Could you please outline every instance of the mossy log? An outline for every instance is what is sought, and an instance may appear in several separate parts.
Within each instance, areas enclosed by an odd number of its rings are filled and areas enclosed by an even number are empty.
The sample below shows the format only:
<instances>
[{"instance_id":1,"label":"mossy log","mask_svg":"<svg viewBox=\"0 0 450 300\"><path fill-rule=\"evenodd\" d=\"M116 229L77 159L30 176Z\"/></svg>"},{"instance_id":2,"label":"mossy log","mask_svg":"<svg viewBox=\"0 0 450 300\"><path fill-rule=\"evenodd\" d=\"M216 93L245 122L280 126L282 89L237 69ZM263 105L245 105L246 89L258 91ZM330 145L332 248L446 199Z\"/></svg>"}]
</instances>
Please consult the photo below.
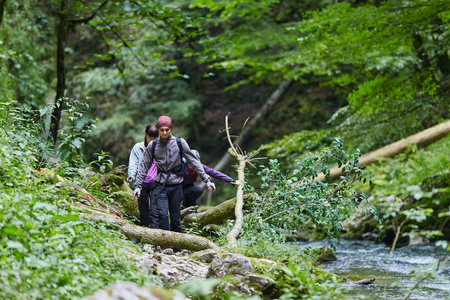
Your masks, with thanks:
<instances>
[{"instance_id":1,"label":"mossy log","mask_svg":"<svg viewBox=\"0 0 450 300\"><path fill-rule=\"evenodd\" d=\"M139 212L138 201L134 198L132 189L128 185L125 180L127 175L126 170L126 166L121 166L104 175L102 177L97 186L99 190L113 195L114 202L117 209L123 212L124 216L130 218L134 218L139 219Z\"/></svg>"},{"instance_id":2,"label":"mossy log","mask_svg":"<svg viewBox=\"0 0 450 300\"><path fill-rule=\"evenodd\" d=\"M216 224L220 223L224 221L235 217L236 198L232 198L212 208L211 208L204 212L193 214L188 215L183 219L185 223L194 222L201 226L205 226L211 224ZM243 196L244 203L249 201L253 198L253 194L251 193Z\"/></svg>"},{"instance_id":3,"label":"mossy log","mask_svg":"<svg viewBox=\"0 0 450 300\"><path fill-rule=\"evenodd\" d=\"M153 229L130 224L126 221L117 219L98 217L100 216L86 215L87 218L107 223L113 226L110 227L118 230L131 240L134 240L138 242L147 243L163 247L170 247L195 251L199 251L207 249L219 249L217 245L205 238L200 236L158 229Z\"/></svg>"}]
</instances>

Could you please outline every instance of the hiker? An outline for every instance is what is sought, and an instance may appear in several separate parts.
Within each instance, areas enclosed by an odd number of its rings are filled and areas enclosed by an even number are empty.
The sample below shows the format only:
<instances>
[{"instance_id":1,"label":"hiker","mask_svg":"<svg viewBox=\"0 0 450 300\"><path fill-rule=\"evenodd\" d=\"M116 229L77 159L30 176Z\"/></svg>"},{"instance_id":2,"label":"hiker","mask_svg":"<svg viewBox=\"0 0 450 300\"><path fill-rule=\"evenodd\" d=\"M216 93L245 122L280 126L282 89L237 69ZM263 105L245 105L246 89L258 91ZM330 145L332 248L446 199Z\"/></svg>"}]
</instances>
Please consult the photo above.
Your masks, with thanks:
<instances>
[{"instance_id":1,"label":"hiker","mask_svg":"<svg viewBox=\"0 0 450 300\"><path fill-rule=\"evenodd\" d=\"M135 144L132 149L130 154L128 168L128 172L127 183L132 185L131 186L133 187L133 183L135 182L136 178L143 155L145 149L150 141L149 131L152 124L150 124L145 128L145 132L144 141Z\"/></svg>"},{"instance_id":2,"label":"hiker","mask_svg":"<svg viewBox=\"0 0 450 300\"><path fill-rule=\"evenodd\" d=\"M171 131L173 126L170 117L164 116L159 116L157 126L160 135L159 139L154 140L149 143L144 153L136 180L134 193L135 197L141 194L142 182L151 165L154 158L158 172L155 178L156 186L154 191L156 210L150 210L157 213L156 219L151 215L152 228L158 228L180 232L182 231L180 210L183 197L182 184L185 171L185 166L182 162L182 155L186 160L200 176L207 186L209 190L214 191L216 187L204 170L202 164L191 150L184 139L172 136ZM170 216L170 228L169 225L169 214Z\"/></svg>"},{"instance_id":3,"label":"hiker","mask_svg":"<svg viewBox=\"0 0 450 300\"><path fill-rule=\"evenodd\" d=\"M187 163L187 170L184 176L183 186L182 184L184 197L183 206L185 208L197 205L196 200L201 196L203 192L203 188L195 185L195 182L198 176L198 175L191 165ZM227 175L207 166L202 164L204 171L210 176L214 178L224 182L228 182L234 185L241 185L240 182L233 179ZM195 155L200 161L200 155L198 151L194 149L191 149Z\"/></svg>"},{"instance_id":4,"label":"hiker","mask_svg":"<svg viewBox=\"0 0 450 300\"><path fill-rule=\"evenodd\" d=\"M142 184L142 189L141 193L138 197L134 197L138 200L140 216L140 220L141 226L147 227L151 226L152 217L156 216L156 212L152 212L152 210L156 210L156 206L154 203L155 196L154 196L153 192L156 185L155 181L155 177L157 174L157 168L154 159L151 165ZM148 137L148 143L158 138L159 133L156 124L149 124L146 129L146 137Z\"/></svg>"}]
</instances>

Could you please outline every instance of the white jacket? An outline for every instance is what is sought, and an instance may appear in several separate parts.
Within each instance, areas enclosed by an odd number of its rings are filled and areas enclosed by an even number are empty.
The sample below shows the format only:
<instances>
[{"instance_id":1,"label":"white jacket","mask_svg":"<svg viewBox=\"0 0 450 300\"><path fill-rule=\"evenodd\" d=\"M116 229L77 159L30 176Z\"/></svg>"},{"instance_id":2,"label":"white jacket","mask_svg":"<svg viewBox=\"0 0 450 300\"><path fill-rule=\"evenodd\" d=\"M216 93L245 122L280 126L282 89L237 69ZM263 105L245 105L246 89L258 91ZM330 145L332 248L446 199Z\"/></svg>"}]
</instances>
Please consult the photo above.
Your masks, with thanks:
<instances>
[{"instance_id":1,"label":"white jacket","mask_svg":"<svg viewBox=\"0 0 450 300\"><path fill-rule=\"evenodd\" d=\"M138 173L140 164L142 160L145 149L144 141L141 142L137 143L136 143L132 149L130 154L128 168L128 180L133 180L133 182L135 181Z\"/></svg>"}]
</instances>

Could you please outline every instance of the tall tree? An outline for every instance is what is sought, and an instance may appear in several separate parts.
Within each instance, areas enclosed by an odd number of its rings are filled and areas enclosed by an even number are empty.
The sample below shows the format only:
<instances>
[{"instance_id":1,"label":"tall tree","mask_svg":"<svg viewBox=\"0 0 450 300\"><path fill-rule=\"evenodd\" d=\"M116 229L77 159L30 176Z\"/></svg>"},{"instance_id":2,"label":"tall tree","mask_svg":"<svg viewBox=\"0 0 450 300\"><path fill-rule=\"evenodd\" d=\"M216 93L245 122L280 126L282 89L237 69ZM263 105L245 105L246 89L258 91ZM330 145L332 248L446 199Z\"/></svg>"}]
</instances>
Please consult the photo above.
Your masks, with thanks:
<instances>
[{"instance_id":1,"label":"tall tree","mask_svg":"<svg viewBox=\"0 0 450 300\"><path fill-rule=\"evenodd\" d=\"M78 14L74 7L78 2L85 3L82 1L75 1L74 3L69 0L60 0L59 21L57 32L57 46L56 57L57 81L55 101L56 105L53 114L51 129L51 133L54 141L56 143L58 135L59 126L61 118L61 114L64 104L64 100L66 85L65 51L68 37L69 37L69 27L73 28L77 25L87 23L93 19L102 8L107 4L109 0L105 0L97 7L95 7L98 3L94 3L93 7L89 7L94 11L90 15L84 18L73 19L73 15Z\"/></svg>"},{"instance_id":2,"label":"tall tree","mask_svg":"<svg viewBox=\"0 0 450 300\"><path fill-rule=\"evenodd\" d=\"M0 26L3 20L3 17L6 4L7 0L0 0Z\"/></svg>"},{"instance_id":3,"label":"tall tree","mask_svg":"<svg viewBox=\"0 0 450 300\"><path fill-rule=\"evenodd\" d=\"M59 14L59 21L57 33L56 67L57 77L57 83L55 101L56 106L53 112L54 117L51 121L51 133L54 141L56 144L57 139L62 109L64 104L63 99L65 91L66 80L65 59L65 50L67 41L68 21L67 19L69 7L69 0L61 0Z\"/></svg>"}]
</instances>

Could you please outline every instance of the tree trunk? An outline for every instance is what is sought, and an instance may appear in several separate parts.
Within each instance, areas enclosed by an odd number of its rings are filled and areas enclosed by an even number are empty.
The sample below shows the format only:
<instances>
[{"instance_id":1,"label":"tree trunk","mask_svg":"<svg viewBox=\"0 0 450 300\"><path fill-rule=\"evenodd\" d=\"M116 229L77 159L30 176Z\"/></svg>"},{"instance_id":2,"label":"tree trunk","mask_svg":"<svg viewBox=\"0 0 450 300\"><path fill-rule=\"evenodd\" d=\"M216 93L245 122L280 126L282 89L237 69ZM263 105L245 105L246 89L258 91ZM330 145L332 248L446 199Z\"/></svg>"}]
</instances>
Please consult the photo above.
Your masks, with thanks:
<instances>
[{"instance_id":1,"label":"tree trunk","mask_svg":"<svg viewBox=\"0 0 450 300\"><path fill-rule=\"evenodd\" d=\"M4 12L7 0L0 0L0 25L2 24Z\"/></svg>"},{"instance_id":2,"label":"tree trunk","mask_svg":"<svg viewBox=\"0 0 450 300\"><path fill-rule=\"evenodd\" d=\"M64 104L63 98L64 96L66 86L65 85L65 49L67 40L68 30L68 18L69 0L61 0L59 15L59 20L57 38L57 59L56 57L57 65L57 83L55 101L56 106L54 108L52 121L51 130L53 141L56 145L61 116L62 108ZM59 102L58 99L62 99Z\"/></svg>"},{"instance_id":3,"label":"tree trunk","mask_svg":"<svg viewBox=\"0 0 450 300\"><path fill-rule=\"evenodd\" d=\"M215 244L204 237L159 229L153 229L129 224L129 223L123 220L89 216L88 218L108 223L114 225L112 228L116 229L123 233L128 238L139 242L148 243L164 247L172 247L180 249L184 249L194 251L199 251L207 249L215 249L220 248Z\"/></svg>"},{"instance_id":4,"label":"tree trunk","mask_svg":"<svg viewBox=\"0 0 450 300\"><path fill-rule=\"evenodd\" d=\"M441 139L447 135L450 131L450 121L447 121L418 133L409 137L396 142L386 146L374 151L361 156L358 163L362 166L364 165L368 165L377 161L381 157L391 157L403 152L410 146L414 144L423 147L428 145ZM330 170L330 176L332 181L338 179L342 174L341 168L335 167ZM322 173L318 177L321 181L325 181L325 177Z\"/></svg>"},{"instance_id":5,"label":"tree trunk","mask_svg":"<svg viewBox=\"0 0 450 300\"><path fill-rule=\"evenodd\" d=\"M237 199L233 198L223 202L216 206L204 212L194 214L190 214L183 219L184 222L196 222L199 226L204 226L212 224L217 224L232 218L235 216L235 210ZM253 198L253 194L247 194L242 197L244 203L251 200Z\"/></svg>"}]
</instances>

